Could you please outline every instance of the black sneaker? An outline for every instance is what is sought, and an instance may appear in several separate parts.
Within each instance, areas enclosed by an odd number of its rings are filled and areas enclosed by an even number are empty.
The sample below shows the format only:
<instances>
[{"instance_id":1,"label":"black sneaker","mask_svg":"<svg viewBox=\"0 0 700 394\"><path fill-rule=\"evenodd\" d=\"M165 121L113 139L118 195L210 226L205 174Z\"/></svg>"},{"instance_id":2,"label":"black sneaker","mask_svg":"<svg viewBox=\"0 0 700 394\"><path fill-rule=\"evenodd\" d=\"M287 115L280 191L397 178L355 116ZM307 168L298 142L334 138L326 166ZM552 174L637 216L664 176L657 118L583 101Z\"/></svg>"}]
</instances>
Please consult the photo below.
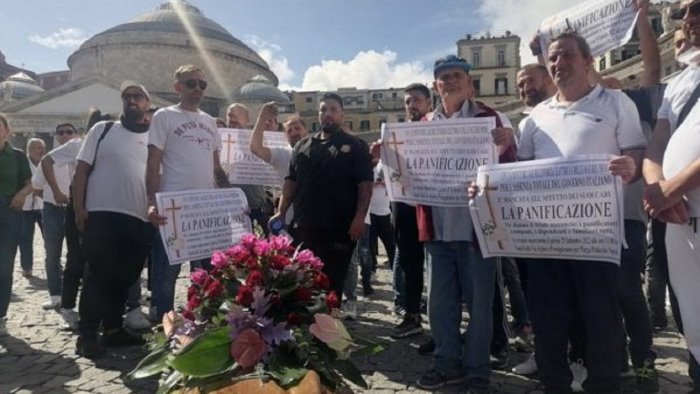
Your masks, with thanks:
<instances>
[{"instance_id":1,"label":"black sneaker","mask_svg":"<svg viewBox=\"0 0 700 394\"><path fill-rule=\"evenodd\" d=\"M423 332L420 320L420 315L414 315L406 314L402 322L393 329L392 332L391 337L395 339L401 339L420 334Z\"/></svg>"},{"instance_id":2,"label":"black sneaker","mask_svg":"<svg viewBox=\"0 0 700 394\"><path fill-rule=\"evenodd\" d=\"M85 358L91 359L95 359L99 358L105 354L105 349L98 344L96 340L83 340L80 336L76 342L76 354Z\"/></svg>"},{"instance_id":3,"label":"black sneaker","mask_svg":"<svg viewBox=\"0 0 700 394\"><path fill-rule=\"evenodd\" d=\"M399 304L395 304L393 310L394 317L395 316L402 317L404 316L406 312L404 307L403 306Z\"/></svg>"},{"instance_id":4,"label":"black sneaker","mask_svg":"<svg viewBox=\"0 0 700 394\"><path fill-rule=\"evenodd\" d=\"M371 284L367 283L368 284L363 284L363 294L366 298L374 293L374 289L372 288Z\"/></svg>"},{"instance_id":5,"label":"black sneaker","mask_svg":"<svg viewBox=\"0 0 700 394\"><path fill-rule=\"evenodd\" d=\"M470 378L467 382L467 389L466 394L490 394L490 389L489 378L476 377L474 378Z\"/></svg>"},{"instance_id":6,"label":"black sneaker","mask_svg":"<svg viewBox=\"0 0 700 394\"><path fill-rule=\"evenodd\" d=\"M458 384L462 384L465 379L463 375L453 376L455 377L449 377L445 375L441 372L435 369L431 368L420 377L416 383L419 388L426 390L433 390L449 385Z\"/></svg>"},{"instance_id":7,"label":"black sneaker","mask_svg":"<svg viewBox=\"0 0 700 394\"><path fill-rule=\"evenodd\" d=\"M658 373L654 366L654 361L649 359L648 358L640 368L635 368L636 382L636 387L639 392L648 393L655 393L660 390L660 386L658 380Z\"/></svg>"},{"instance_id":8,"label":"black sneaker","mask_svg":"<svg viewBox=\"0 0 700 394\"><path fill-rule=\"evenodd\" d=\"M503 370L507 367L508 361L509 356L507 347L502 350L494 353L490 355L490 360L492 369L499 370Z\"/></svg>"},{"instance_id":9,"label":"black sneaker","mask_svg":"<svg viewBox=\"0 0 700 394\"><path fill-rule=\"evenodd\" d=\"M103 334L101 342L103 346L108 347L118 347L137 346L144 345L146 342L141 335L135 335L128 332L122 328L121 328L114 331Z\"/></svg>"},{"instance_id":10,"label":"black sneaker","mask_svg":"<svg viewBox=\"0 0 700 394\"><path fill-rule=\"evenodd\" d=\"M435 343L432 337L430 339L425 342L419 345L417 350L420 355L432 355L435 349Z\"/></svg>"}]
</instances>

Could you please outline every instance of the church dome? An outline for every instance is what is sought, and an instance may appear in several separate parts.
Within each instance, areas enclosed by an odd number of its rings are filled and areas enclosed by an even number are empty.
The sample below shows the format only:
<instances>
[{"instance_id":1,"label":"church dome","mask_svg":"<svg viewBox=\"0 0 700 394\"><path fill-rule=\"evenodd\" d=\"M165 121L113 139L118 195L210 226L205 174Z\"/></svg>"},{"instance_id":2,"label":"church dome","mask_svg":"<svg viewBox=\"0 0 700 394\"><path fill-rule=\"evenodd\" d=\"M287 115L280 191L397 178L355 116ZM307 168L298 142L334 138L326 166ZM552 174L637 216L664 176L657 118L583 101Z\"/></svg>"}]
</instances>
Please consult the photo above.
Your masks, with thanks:
<instances>
[{"instance_id":1,"label":"church dome","mask_svg":"<svg viewBox=\"0 0 700 394\"><path fill-rule=\"evenodd\" d=\"M237 102L248 103L265 103L273 101L282 105L287 105L291 104L290 98L284 93L276 87L263 75L257 75L236 91L232 93L233 100Z\"/></svg>"},{"instance_id":2,"label":"church dome","mask_svg":"<svg viewBox=\"0 0 700 394\"><path fill-rule=\"evenodd\" d=\"M0 83L0 101L7 102L19 100L42 92L45 90L39 86L36 81L27 74L22 72L9 76L7 80Z\"/></svg>"},{"instance_id":3,"label":"church dome","mask_svg":"<svg viewBox=\"0 0 700 394\"><path fill-rule=\"evenodd\" d=\"M178 101L173 88L173 73L178 66L186 64L195 64L204 70L210 85L205 94L205 99L224 101L228 99L229 93L237 89L255 75L261 75L277 84L277 78L268 65L257 53L231 34L222 26L205 16L201 10L184 0L171 0L158 6L156 10L140 15L125 23L113 27L95 35L82 44L80 48L69 57L68 63L73 81L96 74L112 81L117 87L123 80L132 79L144 83L151 93L173 101Z\"/></svg>"}]
</instances>

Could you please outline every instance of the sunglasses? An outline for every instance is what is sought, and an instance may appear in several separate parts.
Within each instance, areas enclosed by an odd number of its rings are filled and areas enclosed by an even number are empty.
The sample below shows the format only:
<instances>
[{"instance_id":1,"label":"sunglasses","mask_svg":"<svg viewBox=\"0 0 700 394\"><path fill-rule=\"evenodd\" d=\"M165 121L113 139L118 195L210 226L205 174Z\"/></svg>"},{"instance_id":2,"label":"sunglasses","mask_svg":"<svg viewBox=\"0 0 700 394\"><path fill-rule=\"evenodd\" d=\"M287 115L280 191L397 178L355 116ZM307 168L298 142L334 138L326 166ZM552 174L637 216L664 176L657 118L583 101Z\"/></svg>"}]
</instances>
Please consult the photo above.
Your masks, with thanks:
<instances>
[{"instance_id":1,"label":"sunglasses","mask_svg":"<svg viewBox=\"0 0 700 394\"><path fill-rule=\"evenodd\" d=\"M208 84L207 82L203 80L194 79L190 79L180 82L183 84L189 89L195 89L198 85L201 91L205 90L207 88Z\"/></svg>"},{"instance_id":2,"label":"sunglasses","mask_svg":"<svg viewBox=\"0 0 700 394\"><path fill-rule=\"evenodd\" d=\"M135 100L136 101L141 101L145 99L146 97L144 94L140 93L126 93L122 95L122 100L125 101Z\"/></svg>"},{"instance_id":3,"label":"sunglasses","mask_svg":"<svg viewBox=\"0 0 700 394\"><path fill-rule=\"evenodd\" d=\"M700 2L695 2L685 7L680 8L671 14L671 19L682 20L688 13L692 16L700 15Z\"/></svg>"},{"instance_id":4,"label":"sunglasses","mask_svg":"<svg viewBox=\"0 0 700 394\"><path fill-rule=\"evenodd\" d=\"M74 130L70 129L60 129L56 131L56 134L60 136L67 135L72 135L76 132Z\"/></svg>"}]
</instances>

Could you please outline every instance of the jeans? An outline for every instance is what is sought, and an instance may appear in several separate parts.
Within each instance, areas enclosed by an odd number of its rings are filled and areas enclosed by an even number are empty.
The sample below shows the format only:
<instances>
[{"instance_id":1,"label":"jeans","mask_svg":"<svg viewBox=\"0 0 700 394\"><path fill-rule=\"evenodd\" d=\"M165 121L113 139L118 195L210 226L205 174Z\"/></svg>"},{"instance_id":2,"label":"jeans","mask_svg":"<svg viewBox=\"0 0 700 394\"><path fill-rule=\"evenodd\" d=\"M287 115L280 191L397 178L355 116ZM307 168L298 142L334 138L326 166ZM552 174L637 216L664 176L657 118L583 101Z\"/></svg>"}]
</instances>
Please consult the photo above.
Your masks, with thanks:
<instances>
[{"instance_id":1,"label":"jeans","mask_svg":"<svg viewBox=\"0 0 700 394\"><path fill-rule=\"evenodd\" d=\"M43 231L46 256L45 265L48 289L51 296L60 296L62 289L62 273L61 258L63 243L65 235L65 225L66 209L47 202L44 202L42 222L43 220Z\"/></svg>"},{"instance_id":2,"label":"jeans","mask_svg":"<svg viewBox=\"0 0 700 394\"><path fill-rule=\"evenodd\" d=\"M651 349L652 343L652 328L647 303L642 288L642 275L644 268L644 259L646 226L641 221L625 220L625 233L628 249L623 249L622 254L619 275L619 291L621 308L624 319L624 325L630 340L629 345L629 351L634 369L643 366L645 360L653 360L655 356ZM623 366L627 366L626 350L623 348L624 355ZM623 332L623 347L626 342L626 337Z\"/></svg>"},{"instance_id":3,"label":"jeans","mask_svg":"<svg viewBox=\"0 0 700 394\"><path fill-rule=\"evenodd\" d=\"M369 236L370 248L372 259L372 266L377 267L378 245L379 238L381 239L386 251L389 262L392 266L394 264L396 246L394 229L393 229L391 221L391 215L378 215L370 214L371 225L369 229Z\"/></svg>"},{"instance_id":4,"label":"jeans","mask_svg":"<svg viewBox=\"0 0 700 394\"><path fill-rule=\"evenodd\" d=\"M542 259L533 259L527 264L529 309L535 335L535 351L540 380L546 388L546 392L569 393L572 378L567 355L568 346L573 326L581 327L585 336L585 345L583 359L588 370L588 377L583 384L585 391L599 393L618 392L620 387L619 376L621 371L622 325L618 290L619 282L618 273L619 267L609 262Z\"/></svg>"},{"instance_id":5,"label":"jeans","mask_svg":"<svg viewBox=\"0 0 700 394\"><path fill-rule=\"evenodd\" d=\"M85 259L81 242L81 236L77 228L75 221L75 214L71 203L66 207L65 228L65 234L67 251L66 260L62 281L61 304L61 308L66 309L71 309L75 308L79 288L83 277L85 265Z\"/></svg>"},{"instance_id":6,"label":"jeans","mask_svg":"<svg viewBox=\"0 0 700 394\"><path fill-rule=\"evenodd\" d=\"M646 277L647 281L646 292L653 326L660 327L665 327L667 324L666 309L666 293L668 287L669 298L672 314L677 327L680 333L684 332L677 299L669 280L668 262L665 238L667 224L653 218L650 223L651 227L651 239L647 246L646 261Z\"/></svg>"},{"instance_id":7,"label":"jeans","mask_svg":"<svg viewBox=\"0 0 700 394\"><path fill-rule=\"evenodd\" d=\"M129 215L113 212L90 212L86 224L86 230L83 244L87 262L80 302L79 315L80 313L79 330L82 340L95 341L97 337L97 331L101 321L105 332L122 327L124 311L129 289L138 279L152 242L154 229L150 224Z\"/></svg>"},{"instance_id":8,"label":"jeans","mask_svg":"<svg viewBox=\"0 0 700 394\"><path fill-rule=\"evenodd\" d=\"M159 232L156 228L153 244L151 251L151 297L153 306L155 306L157 319L160 320L164 314L174 309L174 301L176 282L181 269L181 264L170 265L167 255Z\"/></svg>"},{"instance_id":9,"label":"jeans","mask_svg":"<svg viewBox=\"0 0 700 394\"><path fill-rule=\"evenodd\" d=\"M496 265L494 259L484 259L478 249L470 242L447 242L433 241L425 243L428 269L430 273L428 317L435 343L435 350L433 354L433 367L445 375L451 377L466 375L467 379L476 378L489 379L491 368L489 354L492 335L492 310ZM465 300L470 317L466 330L463 334L460 329L462 318L462 300Z\"/></svg>"},{"instance_id":10,"label":"jeans","mask_svg":"<svg viewBox=\"0 0 700 394\"><path fill-rule=\"evenodd\" d=\"M368 238L369 240L368 230L369 226L365 224L365 232L354 249L350 264L349 264L343 289L343 294L348 300L355 301L357 300L357 290L358 268L359 266L360 268L363 286L366 282L369 286L370 283L372 271L371 259Z\"/></svg>"},{"instance_id":11,"label":"jeans","mask_svg":"<svg viewBox=\"0 0 700 394\"><path fill-rule=\"evenodd\" d=\"M403 290L406 312L412 314L416 314L420 313L420 305L424 282L424 250L423 245L418 239L418 231L416 215L416 208L404 203L392 203L392 217L396 234L397 248L395 257L396 261L395 266L400 266L403 272L404 285ZM402 290L397 284L398 291Z\"/></svg>"},{"instance_id":12,"label":"jeans","mask_svg":"<svg viewBox=\"0 0 700 394\"><path fill-rule=\"evenodd\" d=\"M10 301L13 278L14 262L21 235L22 223L22 212L13 210L9 208L11 197L0 195L0 319L6 316Z\"/></svg>"},{"instance_id":13,"label":"jeans","mask_svg":"<svg viewBox=\"0 0 700 394\"><path fill-rule=\"evenodd\" d=\"M21 237L19 246L20 252L20 262L22 270L31 271L33 268L33 243L36 225L38 225L41 231L43 231L42 226L42 214L41 210L22 211L23 219Z\"/></svg>"}]
</instances>

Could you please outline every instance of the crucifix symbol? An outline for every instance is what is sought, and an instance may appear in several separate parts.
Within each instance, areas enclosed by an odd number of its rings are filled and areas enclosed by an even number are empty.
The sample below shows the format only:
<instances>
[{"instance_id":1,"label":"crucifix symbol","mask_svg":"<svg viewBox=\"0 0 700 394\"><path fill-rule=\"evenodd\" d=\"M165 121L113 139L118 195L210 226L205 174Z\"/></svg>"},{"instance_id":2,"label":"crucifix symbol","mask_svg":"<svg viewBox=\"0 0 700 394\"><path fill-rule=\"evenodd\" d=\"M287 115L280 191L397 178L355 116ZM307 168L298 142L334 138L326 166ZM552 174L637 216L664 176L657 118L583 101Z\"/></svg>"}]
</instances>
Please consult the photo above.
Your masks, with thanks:
<instances>
[{"instance_id":1,"label":"crucifix symbol","mask_svg":"<svg viewBox=\"0 0 700 394\"><path fill-rule=\"evenodd\" d=\"M486 203L488 207L490 215L494 223L494 227L496 224L496 217L492 203L491 192L498 190L498 187L493 187L489 185L489 175L485 175L485 181L483 189L486 199ZM497 243L500 250L504 249L502 242L499 237L497 239Z\"/></svg>"},{"instance_id":2,"label":"crucifix symbol","mask_svg":"<svg viewBox=\"0 0 700 394\"><path fill-rule=\"evenodd\" d=\"M176 211L181 210L182 208L175 205L175 201L171 197L170 201L172 206L164 208L164 211L168 212L168 210L171 214L172 219L173 233L176 240L178 237L177 227L176 222ZM180 256L179 250L177 247L176 249L176 254L179 259Z\"/></svg>"},{"instance_id":3,"label":"crucifix symbol","mask_svg":"<svg viewBox=\"0 0 700 394\"><path fill-rule=\"evenodd\" d=\"M402 141L397 141L396 134L395 132L391 132L391 137L392 137L390 142L387 142L388 145L392 145L395 152L395 157L397 165L397 171L399 175L399 179L402 175L402 171L399 152L398 146L406 143ZM401 185L401 189L402 195L405 195L405 189L403 185Z\"/></svg>"},{"instance_id":4,"label":"crucifix symbol","mask_svg":"<svg viewBox=\"0 0 700 394\"><path fill-rule=\"evenodd\" d=\"M226 163L230 164L231 145L237 144L236 143L236 141L231 139L232 138L232 134L231 133L227 133L227 140L222 142L226 144L227 148Z\"/></svg>"}]
</instances>

